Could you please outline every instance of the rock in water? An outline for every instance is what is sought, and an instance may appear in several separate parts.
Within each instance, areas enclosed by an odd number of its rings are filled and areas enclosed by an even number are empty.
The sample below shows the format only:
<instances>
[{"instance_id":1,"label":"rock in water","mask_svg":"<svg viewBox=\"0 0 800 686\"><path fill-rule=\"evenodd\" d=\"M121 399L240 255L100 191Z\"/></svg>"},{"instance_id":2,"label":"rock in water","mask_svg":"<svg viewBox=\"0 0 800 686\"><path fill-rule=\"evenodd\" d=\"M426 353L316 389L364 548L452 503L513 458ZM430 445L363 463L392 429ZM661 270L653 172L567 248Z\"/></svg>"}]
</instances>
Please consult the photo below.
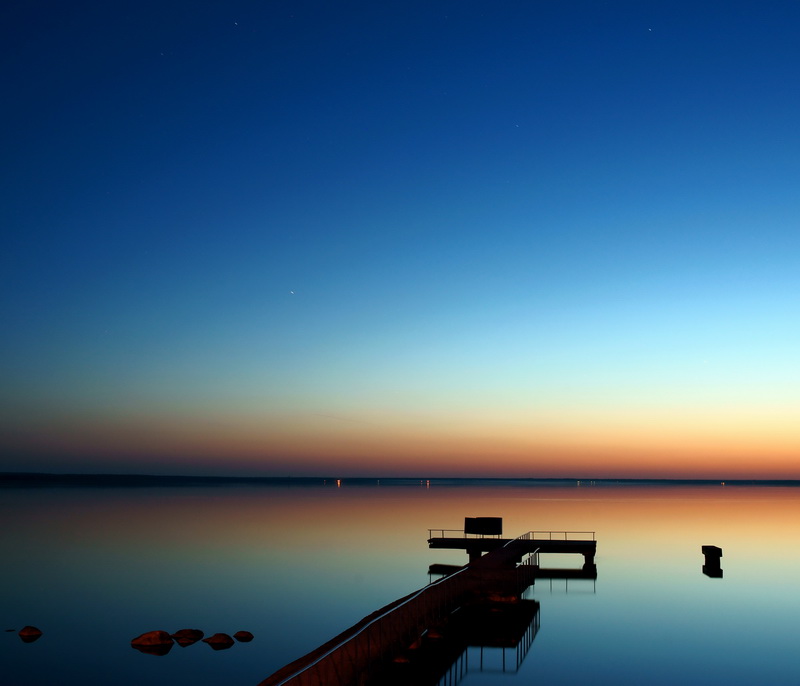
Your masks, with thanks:
<instances>
[{"instance_id":1,"label":"rock in water","mask_svg":"<svg viewBox=\"0 0 800 686\"><path fill-rule=\"evenodd\" d=\"M169 652L173 645L173 640L169 633L165 631L149 631L131 640L132 647L144 653L155 655L164 655Z\"/></svg>"},{"instance_id":2,"label":"rock in water","mask_svg":"<svg viewBox=\"0 0 800 686\"><path fill-rule=\"evenodd\" d=\"M237 641L244 642L248 642L252 641L254 637L252 633L248 631L237 631L233 636Z\"/></svg>"},{"instance_id":3,"label":"rock in water","mask_svg":"<svg viewBox=\"0 0 800 686\"><path fill-rule=\"evenodd\" d=\"M24 626L18 633L21 640L26 643L31 643L37 640L41 637L42 631L36 627L32 626Z\"/></svg>"},{"instance_id":4,"label":"rock in water","mask_svg":"<svg viewBox=\"0 0 800 686\"><path fill-rule=\"evenodd\" d=\"M193 644L204 637L204 631L197 629L183 629L171 634L172 638L182 647L186 647Z\"/></svg>"},{"instance_id":5,"label":"rock in water","mask_svg":"<svg viewBox=\"0 0 800 686\"><path fill-rule=\"evenodd\" d=\"M227 634L223 633L217 633L212 636L202 640L207 643L215 650L221 650L230 648L234 643L233 638Z\"/></svg>"},{"instance_id":6,"label":"rock in water","mask_svg":"<svg viewBox=\"0 0 800 686\"><path fill-rule=\"evenodd\" d=\"M172 638L168 632L164 631L148 631L135 638L130 643L135 646L147 646L172 644Z\"/></svg>"}]
</instances>

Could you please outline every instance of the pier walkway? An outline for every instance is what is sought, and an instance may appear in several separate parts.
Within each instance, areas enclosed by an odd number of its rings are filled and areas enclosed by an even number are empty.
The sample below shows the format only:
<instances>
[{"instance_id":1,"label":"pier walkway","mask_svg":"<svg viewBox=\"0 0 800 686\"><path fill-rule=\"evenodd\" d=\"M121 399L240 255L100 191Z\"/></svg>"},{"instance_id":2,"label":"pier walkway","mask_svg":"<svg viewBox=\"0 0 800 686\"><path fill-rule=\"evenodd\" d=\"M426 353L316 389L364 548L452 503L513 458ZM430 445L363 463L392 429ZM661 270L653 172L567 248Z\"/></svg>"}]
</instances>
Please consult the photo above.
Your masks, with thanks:
<instances>
[{"instance_id":1,"label":"pier walkway","mask_svg":"<svg viewBox=\"0 0 800 686\"><path fill-rule=\"evenodd\" d=\"M566 540L562 532L530 532L514 539L465 536L444 537L445 530L430 530L429 547L465 549L471 557L467 564L435 582L373 613L319 648L291 663L261 682L258 686L370 686L414 683L419 686L438 683L455 659L471 645L489 645L479 629L488 625L486 619L504 612L518 618L513 624L523 626L516 641L517 661L523 659L538 628L538 602L522 600L522 594L541 574L538 555L543 545L546 552L583 554L586 561L583 570L585 578L593 578L596 543L591 532L591 539ZM516 644L507 635L498 639L504 646Z\"/></svg>"}]
</instances>

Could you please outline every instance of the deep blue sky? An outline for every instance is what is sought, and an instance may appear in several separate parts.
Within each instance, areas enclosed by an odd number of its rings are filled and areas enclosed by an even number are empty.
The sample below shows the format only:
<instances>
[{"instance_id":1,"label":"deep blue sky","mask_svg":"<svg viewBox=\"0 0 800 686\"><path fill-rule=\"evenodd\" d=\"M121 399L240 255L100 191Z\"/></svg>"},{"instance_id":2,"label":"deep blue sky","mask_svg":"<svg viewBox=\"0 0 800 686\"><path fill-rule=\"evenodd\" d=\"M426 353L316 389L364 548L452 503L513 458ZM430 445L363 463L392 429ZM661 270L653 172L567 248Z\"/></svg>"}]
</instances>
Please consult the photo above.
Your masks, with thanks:
<instances>
[{"instance_id":1,"label":"deep blue sky","mask_svg":"<svg viewBox=\"0 0 800 686\"><path fill-rule=\"evenodd\" d=\"M768 476L799 476L793 461L800 448L799 286L800 4L790 2L459 2L5 2L0 12L2 171L2 296L0 469L277 473L326 471L464 473L637 475L696 469L698 462L743 474L769 464Z\"/></svg>"}]
</instances>

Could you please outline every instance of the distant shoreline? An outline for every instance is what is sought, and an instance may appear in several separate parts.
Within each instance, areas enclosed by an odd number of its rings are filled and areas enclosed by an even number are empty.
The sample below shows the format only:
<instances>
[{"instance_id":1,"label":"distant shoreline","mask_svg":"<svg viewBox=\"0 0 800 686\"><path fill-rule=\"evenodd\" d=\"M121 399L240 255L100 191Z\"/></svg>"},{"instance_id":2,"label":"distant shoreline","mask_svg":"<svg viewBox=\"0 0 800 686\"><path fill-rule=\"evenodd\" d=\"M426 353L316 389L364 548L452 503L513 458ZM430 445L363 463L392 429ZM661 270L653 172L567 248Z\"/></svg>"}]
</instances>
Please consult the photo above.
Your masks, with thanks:
<instances>
[{"instance_id":1,"label":"distant shoreline","mask_svg":"<svg viewBox=\"0 0 800 686\"><path fill-rule=\"evenodd\" d=\"M118 474L93 474L18 472L0 472L0 488L63 487L101 487L134 488L240 486L335 486L339 483L348 486L472 486L490 485L495 486L560 486L593 487L630 485L645 486L800 486L800 480L760 479L700 479L578 478L554 477L543 478L469 477L306 477L260 477Z\"/></svg>"}]
</instances>

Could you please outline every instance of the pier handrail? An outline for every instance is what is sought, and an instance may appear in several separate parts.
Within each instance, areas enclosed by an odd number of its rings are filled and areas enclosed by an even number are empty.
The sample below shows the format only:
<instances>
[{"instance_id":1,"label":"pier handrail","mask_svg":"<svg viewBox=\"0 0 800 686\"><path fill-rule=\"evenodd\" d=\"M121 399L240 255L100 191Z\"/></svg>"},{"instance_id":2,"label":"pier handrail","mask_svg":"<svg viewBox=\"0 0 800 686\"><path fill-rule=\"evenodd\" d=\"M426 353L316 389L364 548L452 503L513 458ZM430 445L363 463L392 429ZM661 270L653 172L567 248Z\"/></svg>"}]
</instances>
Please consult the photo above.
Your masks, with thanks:
<instances>
[{"instance_id":1,"label":"pier handrail","mask_svg":"<svg viewBox=\"0 0 800 686\"><path fill-rule=\"evenodd\" d=\"M593 542L595 539L596 531L529 531L517 538L524 540L561 540L567 541L584 540L588 540L589 536Z\"/></svg>"},{"instance_id":2,"label":"pier handrail","mask_svg":"<svg viewBox=\"0 0 800 686\"><path fill-rule=\"evenodd\" d=\"M434 538L434 532L439 532L437 538L448 538L451 537L444 534L454 533L452 534L461 534L465 535L464 529L428 529L428 538L430 539Z\"/></svg>"},{"instance_id":3,"label":"pier handrail","mask_svg":"<svg viewBox=\"0 0 800 686\"><path fill-rule=\"evenodd\" d=\"M429 540L435 537L440 538L493 538L497 539L502 538L502 534L472 534L466 533L464 529L428 529L429 535ZM456 536L448 536L445 534L460 534ZM434 536L435 531L438 535Z\"/></svg>"},{"instance_id":4,"label":"pier handrail","mask_svg":"<svg viewBox=\"0 0 800 686\"><path fill-rule=\"evenodd\" d=\"M562 540L567 541L595 539L596 531L529 531L516 538L522 540ZM435 538L469 538L470 536L462 529L440 529L428 529L429 536L429 540ZM477 535L474 537L485 538L500 538L499 535L484 536L482 535ZM445 534L460 534L460 536L449 536Z\"/></svg>"}]
</instances>

